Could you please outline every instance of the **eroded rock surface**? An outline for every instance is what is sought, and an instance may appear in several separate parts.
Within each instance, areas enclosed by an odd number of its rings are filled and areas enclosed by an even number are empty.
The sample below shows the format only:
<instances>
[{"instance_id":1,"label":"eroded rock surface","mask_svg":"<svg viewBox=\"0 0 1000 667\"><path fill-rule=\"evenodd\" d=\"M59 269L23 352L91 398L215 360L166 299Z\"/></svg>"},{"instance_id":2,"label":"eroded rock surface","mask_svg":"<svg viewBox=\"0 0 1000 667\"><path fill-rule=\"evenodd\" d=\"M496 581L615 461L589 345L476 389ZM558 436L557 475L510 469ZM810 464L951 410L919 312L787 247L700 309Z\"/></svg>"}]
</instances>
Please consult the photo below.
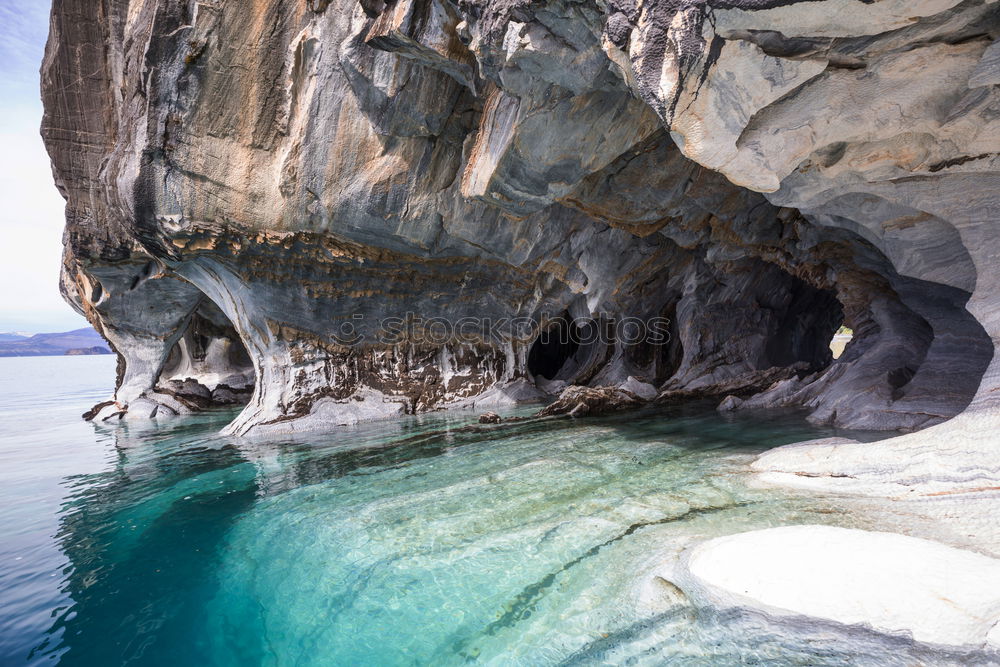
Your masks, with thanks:
<instances>
[{"instance_id":1,"label":"eroded rock surface","mask_svg":"<svg viewBox=\"0 0 1000 667\"><path fill-rule=\"evenodd\" d=\"M55 4L43 73L44 137L68 208L62 292L103 334L120 358L117 392L98 417L138 416L248 400L231 433L321 427L373 416L536 397L574 386L651 400L652 393L734 391L725 408L805 406L816 423L872 429L921 429L956 416L996 429L1000 382L997 258L1000 246L1000 90L996 73L1000 15L993 0L695 0L585 1L442 0L231 1L68 0ZM612 332L625 318L670 320L669 339L634 343L612 334L575 347L535 343L537 332L568 321ZM827 343L842 322L856 333L842 356L833 362ZM533 325L531 336L498 334L492 323L518 318Z\"/></svg>"},{"instance_id":2,"label":"eroded rock surface","mask_svg":"<svg viewBox=\"0 0 1000 667\"><path fill-rule=\"evenodd\" d=\"M969 664L993 664L1000 653L1000 560L927 540L895 534L813 525L800 525L768 529L717 538L698 545L685 555L682 566L667 576L699 604L754 611L776 619L806 618L910 639L920 643L964 653Z\"/></svg>"}]
</instances>

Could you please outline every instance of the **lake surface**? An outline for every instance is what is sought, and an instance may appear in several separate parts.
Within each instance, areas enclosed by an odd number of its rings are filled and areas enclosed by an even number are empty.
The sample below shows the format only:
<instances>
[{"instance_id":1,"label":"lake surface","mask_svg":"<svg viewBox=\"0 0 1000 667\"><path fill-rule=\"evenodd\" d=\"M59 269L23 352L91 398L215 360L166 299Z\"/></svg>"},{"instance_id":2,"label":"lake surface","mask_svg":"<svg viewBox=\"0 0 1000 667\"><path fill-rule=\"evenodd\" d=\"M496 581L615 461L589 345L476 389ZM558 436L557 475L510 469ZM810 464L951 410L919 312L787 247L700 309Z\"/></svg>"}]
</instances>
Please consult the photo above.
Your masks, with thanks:
<instances>
[{"instance_id":1,"label":"lake surface","mask_svg":"<svg viewBox=\"0 0 1000 667\"><path fill-rule=\"evenodd\" d=\"M748 482L747 465L758 452L775 445L829 435L795 416L730 418L704 410L630 414L601 419L549 421L479 428L472 413L440 414L340 429L322 436L259 440L218 437L233 412L214 413L162 423L101 428L80 420L80 413L107 396L115 374L113 357L0 358L0 665L329 665L784 664L793 665L904 664L908 648L888 652L879 638L825 629L804 639L751 616L707 613L679 603L676 593L651 573L702 538L777 525L815 522L869 528L875 517L822 497L758 488Z\"/></svg>"}]
</instances>

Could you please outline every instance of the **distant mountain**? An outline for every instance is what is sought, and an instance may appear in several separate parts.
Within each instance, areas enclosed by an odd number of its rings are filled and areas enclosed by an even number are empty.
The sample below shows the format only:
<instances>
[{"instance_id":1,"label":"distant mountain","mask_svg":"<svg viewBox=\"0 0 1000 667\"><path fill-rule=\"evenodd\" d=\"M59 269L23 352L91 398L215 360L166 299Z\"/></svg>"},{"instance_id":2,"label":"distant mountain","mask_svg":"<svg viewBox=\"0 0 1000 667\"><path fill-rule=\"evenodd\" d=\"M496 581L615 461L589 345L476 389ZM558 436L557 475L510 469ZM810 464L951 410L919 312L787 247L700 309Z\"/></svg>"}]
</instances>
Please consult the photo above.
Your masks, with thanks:
<instances>
[{"instance_id":1,"label":"distant mountain","mask_svg":"<svg viewBox=\"0 0 1000 667\"><path fill-rule=\"evenodd\" d=\"M0 333L0 357L23 356L38 356L98 354L110 354L107 344L95 330L89 327L68 332L56 333L42 333L26 337L17 333Z\"/></svg>"},{"instance_id":2,"label":"distant mountain","mask_svg":"<svg viewBox=\"0 0 1000 667\"><path fill-rule=\"evenodd\" d=\"M64 354L67 356L100 355L111 354L107 347L95 346L94 347L82 348L76 348L68 349Z\"/></svg>"},{"instance_id":3,"label":"distant mountain","mask_svg":"<svg viewBox=\"0 0 1000 667\"><path fill-rule=\"evenodd\" d=\"M24 332L0 332L0 343L7 342L11 342L25 340L31 336L32 334Z\"/></svg>"}]
</instances>

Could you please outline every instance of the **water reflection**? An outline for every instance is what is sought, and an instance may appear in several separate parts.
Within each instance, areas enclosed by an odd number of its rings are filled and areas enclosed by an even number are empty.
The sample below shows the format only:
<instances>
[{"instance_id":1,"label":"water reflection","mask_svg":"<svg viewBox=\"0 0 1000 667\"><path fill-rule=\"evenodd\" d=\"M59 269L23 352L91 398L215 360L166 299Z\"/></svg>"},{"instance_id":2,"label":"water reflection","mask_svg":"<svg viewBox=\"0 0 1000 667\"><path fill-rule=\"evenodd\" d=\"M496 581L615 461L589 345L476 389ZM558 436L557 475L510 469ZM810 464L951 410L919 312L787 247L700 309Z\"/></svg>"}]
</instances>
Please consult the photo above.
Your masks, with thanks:
<instances>
[{"instance_id":1,"label":"water reflection","mask_svg":"<svg viewBox=\"0 0 1000 667\"><path fill-rule=\"evenodd\" d=\"M190 641L205 624L203 599L214 594L216 584L212 568L218 561L223 536L239 515L251 507L257 494L256 470L233 445L207 446L196 439L189 447L177 448L176 442L221 426L213 418L204 419L170 429L156 437L147 428L123 427L114 432L118 455L114 466L104 472L68 478L69 495L62 509L61 527L57 537L70 562L63 588L75 604L54 621L50 634L61 636L61 646L43 642L37 652L60 651L63 664L108 665L138 661L144 664L165 664L181 660L187 663L199 654Z\"/></svg>"},{"instance_id":2,"label":"water reflection","mask_svg":"<svg viewBox=\"0 0 1000 667\"><path fill-rule=\"evenodd\" d=\"M532 422L480 428L470 414L451 414L364 425L322 436L264 440L224 438L214 435L232 415L218 412L154 427L124 426L113 431L118 458L100 473L68 477L58 539L68 559L63 590L73 605L60 611L33 658L56 657L69 665L250 664L588 664L598 662L732 664L784 655L778 664L850 664L853 658L880 650L882 639L828 630L808 641L743 617L718 617L696 611L652 576L658 566L698 539L767 525L826 522L865 526L865 518L838 512L821 499L750 488L741 481L748 459L768 446L831 434L808 426L796 415L733 419L694 409L665 413L637 413L599 420ZM917 653L904 645L897 652L911 660Z\"/></svg>"}]
</instances>

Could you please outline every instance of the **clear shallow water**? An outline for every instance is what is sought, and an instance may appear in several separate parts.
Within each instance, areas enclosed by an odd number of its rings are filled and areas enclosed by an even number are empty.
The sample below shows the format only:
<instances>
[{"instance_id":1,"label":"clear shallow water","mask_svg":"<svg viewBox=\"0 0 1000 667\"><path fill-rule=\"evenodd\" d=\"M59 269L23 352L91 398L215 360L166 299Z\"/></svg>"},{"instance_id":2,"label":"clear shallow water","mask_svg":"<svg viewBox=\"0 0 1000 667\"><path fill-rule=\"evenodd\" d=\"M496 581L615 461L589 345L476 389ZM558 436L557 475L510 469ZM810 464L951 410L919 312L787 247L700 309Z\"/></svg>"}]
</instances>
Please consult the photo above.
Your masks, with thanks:
<instances>
[{"instance_id":1,"label":"clear shallow water","mask_svg":"<svg viewBox=\"0 0 1000 667\"><path fill-rule=\"evenodd\" d=\"M139 665L690 664L894 664L880 639L828 629L798 639L753 617L698 612L682 604L652 573L690 544L704 538L775 525L819 522L870 528L867 514L847 512L838 501L748 486L746 466L756 453L774 445L828 435L793 417L727 419L712 412L648 413L467 430L475 416L456 413L377 423L305 439L237 440L215 435L234 413L215 413L160 424L104 430L79 420L80 413L106 396L115 363L111 357L0 359L0 664Z\"/></svg>"}]
</instances>

